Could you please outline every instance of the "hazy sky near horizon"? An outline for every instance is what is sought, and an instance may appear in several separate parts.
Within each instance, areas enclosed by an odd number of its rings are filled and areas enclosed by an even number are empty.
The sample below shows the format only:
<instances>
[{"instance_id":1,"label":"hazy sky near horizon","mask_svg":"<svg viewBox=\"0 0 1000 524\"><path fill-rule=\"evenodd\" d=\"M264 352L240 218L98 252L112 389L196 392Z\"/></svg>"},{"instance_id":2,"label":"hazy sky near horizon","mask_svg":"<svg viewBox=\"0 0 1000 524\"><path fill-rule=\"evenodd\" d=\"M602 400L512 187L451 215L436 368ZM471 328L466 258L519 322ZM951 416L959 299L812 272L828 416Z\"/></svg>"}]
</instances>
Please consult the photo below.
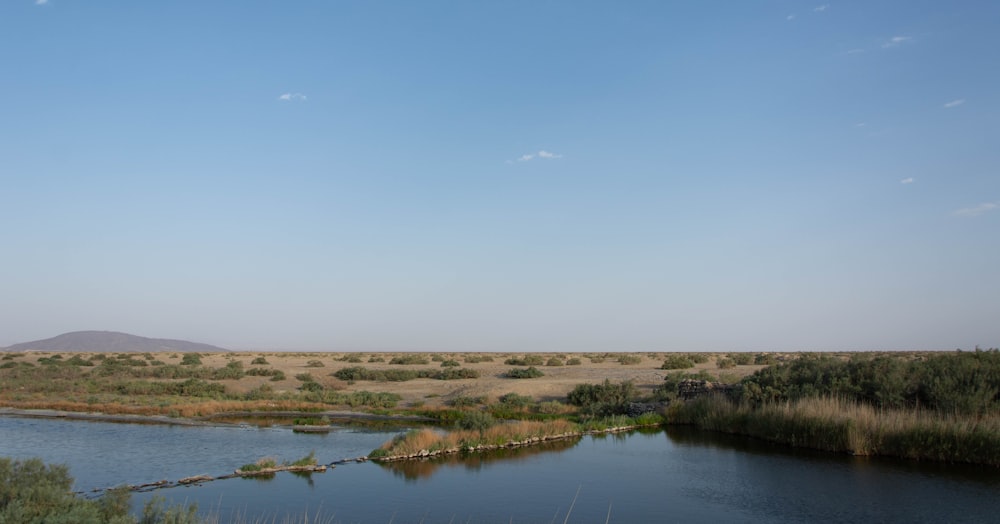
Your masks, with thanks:
<instances>
[{"instance_id":1,"label":"hazy sky near horizon","mask_svg":"<svg viewBox=\"0 0 1000 524\"><path fill-rule=\"evenodd\" d=\"M1000 346L1000 3L992 1L490 2L3 0L0 17L0 346L88 329L200 341L235 349L595 351L950 349Z\"/></svg>"}]
</instances>

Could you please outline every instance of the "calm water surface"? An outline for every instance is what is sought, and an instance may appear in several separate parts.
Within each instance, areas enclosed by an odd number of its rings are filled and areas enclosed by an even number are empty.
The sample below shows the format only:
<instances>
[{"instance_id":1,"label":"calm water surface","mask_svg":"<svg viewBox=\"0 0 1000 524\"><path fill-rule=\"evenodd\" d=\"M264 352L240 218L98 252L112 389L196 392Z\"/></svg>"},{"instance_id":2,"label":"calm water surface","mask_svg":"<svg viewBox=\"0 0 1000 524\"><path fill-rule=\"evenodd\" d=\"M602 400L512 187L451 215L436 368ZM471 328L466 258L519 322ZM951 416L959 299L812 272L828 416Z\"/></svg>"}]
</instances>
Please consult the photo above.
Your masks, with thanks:
<instances>
[{"instance_id":1,"label":"calm water surface","mask_svg":"<svg viewBox=\"0 0 1000 524\"><path fill-rule=\"evenodd\" d=\"M1000 522L1000 469L858 458L788 449L745 439L680 428L667 430L598 437L491 454L384 465L372 463L342 465L330 471L305 477L282 473L269 480L229 479L195 487L173 488L154 493L176 503L197 502L202 511L218 513L226 523L233 514L277 516L318 512L335 522L562 522L576 496L569 522L605 522L610 509L610 522ZM0 456L37 457L70 465L79 490L129 483L136 484L199 474L222 475L266 455L291 461L315 450L320 463L364 455L400 430L341 428L326 435L293 434L288 428L180 427L0 417ZM141 493L134 496L137 507L155 494Z\"/></svg>"}]
</instances>

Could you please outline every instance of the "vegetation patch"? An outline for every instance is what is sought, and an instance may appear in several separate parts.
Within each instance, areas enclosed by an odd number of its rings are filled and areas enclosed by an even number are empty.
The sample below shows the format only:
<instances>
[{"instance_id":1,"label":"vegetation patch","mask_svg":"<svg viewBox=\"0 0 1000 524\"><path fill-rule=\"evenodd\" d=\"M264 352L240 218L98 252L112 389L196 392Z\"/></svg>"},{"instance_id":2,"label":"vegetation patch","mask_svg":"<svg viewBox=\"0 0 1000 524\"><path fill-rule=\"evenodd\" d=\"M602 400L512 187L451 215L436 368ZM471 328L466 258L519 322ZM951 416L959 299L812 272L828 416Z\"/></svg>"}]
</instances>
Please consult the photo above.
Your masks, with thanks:
<instances>
[{"instance_id":1,"label":"vegetation patch","mask_svg":"<svg viewBox=\"0 0 1000 524\"><path fill-rule=\"evenodd\" d=\"M544 376L543 372L532 366L527 368L518 368L512 369L503 374L504 378L523 379L538 378Z\"/></svg>"}]
</instances>

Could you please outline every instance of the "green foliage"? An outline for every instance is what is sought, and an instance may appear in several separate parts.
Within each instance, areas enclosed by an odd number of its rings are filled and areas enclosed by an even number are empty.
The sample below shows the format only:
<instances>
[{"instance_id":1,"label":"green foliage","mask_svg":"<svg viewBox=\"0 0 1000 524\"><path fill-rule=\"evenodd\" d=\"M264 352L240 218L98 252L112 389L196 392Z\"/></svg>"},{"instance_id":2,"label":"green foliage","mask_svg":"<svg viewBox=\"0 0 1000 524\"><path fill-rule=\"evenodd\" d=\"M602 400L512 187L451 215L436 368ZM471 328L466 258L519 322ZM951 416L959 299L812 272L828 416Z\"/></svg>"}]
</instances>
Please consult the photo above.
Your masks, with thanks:
<instances>
[{"instance_id":1,"label":"green foliage","mask_svg":"<svg viewBox=\"0 0 1000 524\"><path fill-rule=\"evenodd\" d=\"M617 360L620 364L625 365L633 365L640 364L643 360L641 356L637 355L620 355Z\"/></svg>"},{"instance_id":2,"label":"green foliage","mask_svg":"<svg viewBox=\"0 0 1000 524\"><path fill-rule=\"evenodd\" d=\"M212 380L237 380L241 378L245 375L242 362L235 360L228 362L226 367L215 369L212 374Z\"/></svg>"},{"instance_id":3,"label":"green foliage","mask_svg":"<svg viewBox=\"0 0 1000 524\"><path fill-rule=\"evenodd\" d=\"M255 358L251 361L251 365L269 365L269 363L265 357L264 356L260 356Z\"/></svg>"},{"instance_id":4,"label":"green foliage","mask_svg":"<svg viewBox=\"0 0 1000 524\"><path fill-rule=\"evenodd\" d=\"M909 408L918 406L948 413L976 415L1000 411L1000 352L995 350L933 355L918 359L907 359L897 356L882 356L857 355L846 361L828 356L804 355L793 361L764 368L743 379L741 397L756 404L765 401L788 400L820 396L837 396L888 408Z\"/></svg>"},{"instance_id":5,"label":"green foliage","mask_svg":"<svg viewBox=\"0 0 1000 524\"><path fill-rule=\"evenodd\" d=\"M306 365L306 367L312 368L325 367L324 363L322 361L318 360L309 360Z\"/></svg>"},{"instance_id":6,"label":"green foliage","mask_svg":"<svg viewBox=\"0 0 1000 524\"><path fill-rule=\"evenodd\" d=\"M726 357L719 357L716 361L717 368L721 369L725 369L732 368L736 366L736 362L732 358Z\"/></svg>"},{"instance_id":7,"label":"green foliage","mask_svg":"<svg viewBox=\"0 0 1000 524\"><path fill-rule=\"evenodd\" d=\"M341 380L350 381L377 381L402 382L422 378L440 380L448 380L478 378L480 375L478 371L470 369L449 368L441 370L427 369L414 370L410 369L391 370L378 370L370 369L360 366L354 366L340 369L330 374Z\"/></svg>"},{"instance_id":8,"label":"green foliage","mask_svg":"<svg viewBox=\"0 0 1000 524\"><path fill-rule=\"evenodd\" d=\"M523 408L528 407L534 404L534 400L531 396L521 395L512 392L502 395L499 399L500 403L506 406L516 408Z\"/></svg>"},{"instance_id":9,"label":"green foliage","mask_svg":"<svg viewBox=\"0 0 1000 524\"><path fill-rule=\"evenodd\" d=\"M448 359L450 360L445 360L441 361L441 367L459 367L461 364L456 360Z\"/></svg>"},{"instance_id":10,"label":"green foliage","mask_svg":"<svg viewBox=\"0 0 1000 524\"><path fill-rule=\"evenodd\" d=\"M557 357L551 357L546 363L545 365L548 366L552 367L563 366L565 362L561 359Z\"/></svg>"},{"instance_id":11,"label":"green foliage","mask_svg":"<svg viewBox=\"0 0 1000 524\"><path fill-rule=\"evenodd\" d=\"M572 357L566 361L566 365L573 366L581 365L582 363L581 359L576 357Z\"/></svg>"},{"instance_id":12,"label":"green foliage","mask_svg":"<svg viewBox=\"0 0 1000 524\"><path fill-rule=\"evenodd\" d=\"M480 396L474 397L462 395L458 395L448 401L447 404L453 407L459 408L470 407L476 405L480 405L486 402L486 396Z\"/></svg>"},{"instance_id":13,"label":"green foliage","mask_svg":"<svg viewBox=\"0 0 1000 524\"><path fill-rule=\"evenodd\" d=\"M484 362L493 362L494 358L489 355L468 355L464 357L464 361L469 364Z\"/></svg>"},{"instance_id":14,"label":"green foliage","mask_svg":"<svg viewBox=\"0 0 1000 524\"><path fill-rule=\"evenodd\" d=\"M399 365L425 365L429 363L428 359L420 355L406 355L402 356L393 357L388 364Z\"/></svg>"},{"instance_id":15,"label":"green foliage","mask_svg":"<svg viewBox=\"0 0 1000 524\"><path fill-rule=\"evenodd\" d=\"M307 466L312 466L317 464L317 460L315 457L315 451L310 451L310 453L304 457L301 458L288 464L290 466L296 467Z\"/></svg>"},{"instance_id":16,"label":"green foliage","mask_svg":"<svg viewBox=\"0 0 1000 524\"><path fill-rule=\"evenodd\" d=\"M690 353L686 355L690 360L696 364L700 364L705 363L709 361L709 356L704 353Z\"/></svg>"},{"instance_id":17,"label":"green foliage","mask_svg":"<svg viewBox=\"0 0 1000 524\"><path fill-rule=\"evenodd\" d=\"M695 363L688 357L683 355L668 355L659 369L665 370L686 369L694 367Z\"/></svg>"},{"instance_id":18,"label":"green foliage","mask_svg":"<svg viewBox=\"0 0 1000 524\"><path fill-rule=\"evenodd\" d=\"M539 355L526 355L520 358L513 357L506 359L504 363L507 365L522 366L536 366L543 365L544 361L543 357Z\"/></svg>"},{"instance_id":19,"label":"green foliage","mask_svg":"<svg viewBox=\"0 0 1000 524\"><path fill-rule=\"evenodd\" d=\"M134 524L138 521L128 513L130 493L125 489L109 490L101 499L89 500L74 496L70 491L73 481L65 465L47 465L38 459L16 460L0 457L0 523L107 524ZM153 500L144 507L141 524L183 524L200 522L196 519L196 507L164 509L162 501ZM187 515L186 520L170 519L170 515Z\"/></svg>"},{"instance_id":20,"label":"green foliage","mask_svg":"<svg viewBox=\"0 0 1000 524\"><path fill-rule=\"evenodd\" d=\"M503 378L524 379L536 378L544 376L543 372L532 366L527 368L520 368L512 369L503 374Z\"/></svg>"},{"instance_id":21,"label":"green foliage","mask_svg":"<svg viewBox=\"0 0 1000 524\"><path fill-rule=\"evenodd\" d=\"M757 353L759 354L754 355L753 364L758 365L772 365L778 362L777 361L774 355L762 353Z\"/></svg>"},{"instance_id":22,"label":"green foliage","mask_svg":"<svg viewBox=\"0 0 1000 524\"><path fill-rule=\"evenodd\" d=\"M315 379L312 374L308 373L300 373L295 375L295 378L300 381L305 382L315 382Z\"/></svg>"},{"instance_id":23,"label":"green foliage","mask_svg":"<svg viewBox=\"0 0 1000 524\"><path fill-rule=\"evenodd\" d=\"M446 359L441 355L437 354L435 354L431 356L431 361L436 362L442 362Z\"/></svg>"},{"instance_id":24,"label":"green foliage","mask_svg":"<svg viewBox=\"0 0 1000 524\"><path fill-rule=\"evenodd\" d=\"M202 364L201 360L201 356L197 353L186 353L182 358L181 365L198 366Z\"/></svg>"},{"instance_id":25,"label":"green foliage","mask_svg":"<svg viewBox=\"0 0 1000 524\"><path fill-rule=\"evenodd\" d=\"M496 419L489 413L477 411L464 412L463 416L456 421L456 426L461 429L468 430L475 430L481 432L497 423Z\"/></svg>"},{"instance_id":26,"label":"green foliage","mask_svg":"<svg viewBox=\"0 0 1000 524\"><path fill-rule=\"evenodd\" d=\"M749 353L731 353L727 356L734 361L736 365L751 365L754 359L754 355Z\"/></svg>"},{"instance_id":27,"label":"green foliage","mask_svg":"<svg viewBox=\"0 0 1000 524\"><path fill-rule=\"evenodd\" d=\"M606 416L627 412L628 403L638 395L636 389L632 381L626 381L616 384L607 379L601 384L582 384L575 387L567 396L567 400L570 404L580 407L585 414Z\"/></svg>"},{"instance_id":28,"label":"green foliage","mask_svg":"<svg viewBox=\"0 0 1000 524\"><path fill-rule=\"evenodd\" d=\"M380 356L376 356L372 355L368 360L369 363L384 363L386 359ZM359 361L360 363L360 358Z\"/></svg>"}]
</instances>

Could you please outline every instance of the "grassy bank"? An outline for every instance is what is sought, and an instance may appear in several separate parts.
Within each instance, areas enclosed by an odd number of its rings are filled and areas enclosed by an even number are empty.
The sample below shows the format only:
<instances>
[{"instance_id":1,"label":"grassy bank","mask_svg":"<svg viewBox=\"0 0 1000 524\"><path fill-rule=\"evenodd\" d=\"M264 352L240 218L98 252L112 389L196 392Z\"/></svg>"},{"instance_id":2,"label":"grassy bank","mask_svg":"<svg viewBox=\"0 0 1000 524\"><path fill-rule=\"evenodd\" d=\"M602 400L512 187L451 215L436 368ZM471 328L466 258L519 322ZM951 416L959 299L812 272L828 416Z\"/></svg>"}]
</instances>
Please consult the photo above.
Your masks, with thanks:
<instances>
[{"instance_id":1,"label":"grassy bank","mask_svg":"<svg viewBox=\"0 0 1000 524\"><path fill-rule=\"evenodd\" d=\"M932 410L877 408L867 404L835 397L814 397L791 401L767 402L758 405L730 400L722 396L707 396L687 402L672 404L666 412L667 422L673 424L691 424L704 429L750 436L788 445L858 455L882 455L912 459L987 464L1000 466L1000 416L994 414L975 417L942 414Z\"/></svg>"}]
</instances>

